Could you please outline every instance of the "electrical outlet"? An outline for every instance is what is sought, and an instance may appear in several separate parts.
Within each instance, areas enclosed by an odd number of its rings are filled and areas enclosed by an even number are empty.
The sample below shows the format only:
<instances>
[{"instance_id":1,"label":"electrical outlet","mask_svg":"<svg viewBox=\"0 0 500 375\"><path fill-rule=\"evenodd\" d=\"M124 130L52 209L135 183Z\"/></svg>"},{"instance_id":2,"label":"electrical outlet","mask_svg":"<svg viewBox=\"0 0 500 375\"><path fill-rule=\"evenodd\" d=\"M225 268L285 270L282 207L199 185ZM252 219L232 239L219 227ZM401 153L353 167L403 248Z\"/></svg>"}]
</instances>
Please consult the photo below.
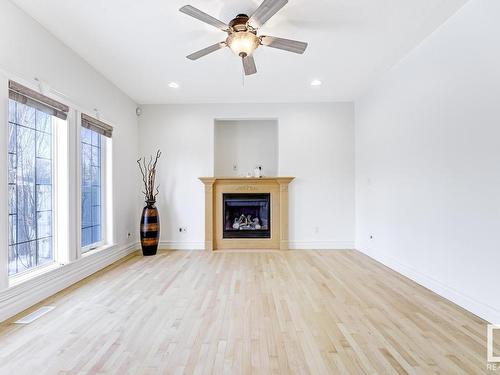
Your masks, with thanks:
<instances>
[{"instance_id":1,"label":"electrical outlet","mask_svg":"<svg viewBox=\"0 0 500 375\"><path fill-rule=\"evenodd\" d=\"M127 238L131 239L129 238L131 238L131 234L129 231L127 234Z\"/></svg>"},{"instance_id":2,"label":"electrical outlet","mask_svg":"<svg viewBox=\"0 0 500 375\"><path fill-rule=\"evenodd\" d=\"M371 235L369 237L371 241L373 239L373 235Z\"/></svg>"},{"instance_id":3,"label":"electrical outlet","mask_svg":"<svg viewBox=\"0 0 500 375\"><path fill-rule=\"evenodd\" d=\"M187 227L179 227L179 231L180 233L184 233L187 232Z\"/></svg>"},{"instance_id":4,"label":"electrical outlet","mask_svg":"<svg viewBox=\"0 0 500 375\"><path fill-rule=\"evenodd\" d=\"M233 171L236 172L238 171L238 167L237 164L233 164Z\"/></svg>"}]
</instances>

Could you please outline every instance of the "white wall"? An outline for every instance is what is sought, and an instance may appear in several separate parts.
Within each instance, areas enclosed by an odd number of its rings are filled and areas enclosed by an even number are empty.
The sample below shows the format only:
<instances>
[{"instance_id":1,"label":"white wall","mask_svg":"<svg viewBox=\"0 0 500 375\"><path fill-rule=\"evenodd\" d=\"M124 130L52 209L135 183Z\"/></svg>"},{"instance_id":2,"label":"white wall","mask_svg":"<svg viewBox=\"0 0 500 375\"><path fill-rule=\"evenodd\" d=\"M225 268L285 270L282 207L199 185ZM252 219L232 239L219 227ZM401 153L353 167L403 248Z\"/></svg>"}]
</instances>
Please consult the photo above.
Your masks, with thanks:
<instances>
[{"instance_id":1,"label":"white wall","mask_svg":"<svg viewBox=\"0 0 500 375\"><path fill-rule=\"evenodd\" d=\"M113 151L114 209L112 214L114 219L114 239L118 247L123 248L136 242L140 212L138 203L140 202L138 176L135 162L138 152L138 140L137 118L135 114L136 104L73 52L55 38L30 17L6 0L0 0L0 76L3 88L0 87L2 123L6 118L7 92L6 82L8 78L21 79L34 84L34 76L48 84L53 91L67 97L69 104L73 104L93 114L93 109L98 107L102 118L114 125L115 131L113 135ZM2 195L7 185L5 169L6 148L2 147L0 183ZM37 297L19 302L17 307L21 308L47 294L44 289L38 284ZM3 243L0 247L0 261L4 261L7 253L6 238L2 237ZM0 292L0 322L5 314L3 308L8 305L8 301L4 303ZM72 268L72 283L80 276L78 269ZM66 284L53 283L52 292ZM87 273L101 266L96 263L85 271ZM4 277L0 282L0 290L6 287L6 281ZM128 239L127 232L132 232L132 237ZM5 207L1 205L3 212L7 212Z\"/></svg>"},{"instance_id":2,"label":"white wall","mask_svg":"<svg viewBox=\"0 0 500 375\"><path fill-rule=\"evenodd\" d=\"M215 123L214 176L245 176L249 173L254 173L254 169L258 166L262 166L262 172L264 176L276 176L278 172L278 125L276 120L259 120L237 121L217 120Z\"/></svg>"},{"instance_id":3,"label":"white wall","mask_svg":"<svg viewBox=\"0 0 500 375\"><path fill-rule=\"evenodd\" d=\"M500 240L496 234L500 231L500 47L500 2L496 0L472 0L400 63L375 87L356 103L356 192L357 248L482 317L495 323L500 323L500 301L498 289L500 282Z\"/></svg>"},{"instance_id":4,"label":"white wall","mask_svg":"<svg viewBox=\"0 0 500 375\"><path fill-rule=\"evenodd\" d=\"M299 248L352 248L354 239L354 144L353 103L325 103L320 104L239 104L153 105L143 107L143 113L139 120L140 136L140 152L144 155L153 154L158 147L164 152L158 169L161 191L158 202L162 224L161 234L162 246L178 248L202 248L204 239L204 187L197 177L214 175L214 119L279 119L279 175L296 177L290 188L290 238L292 246ZM188 227L187 233L179 233L178 227Z\"/></svg>"}]
</instances>

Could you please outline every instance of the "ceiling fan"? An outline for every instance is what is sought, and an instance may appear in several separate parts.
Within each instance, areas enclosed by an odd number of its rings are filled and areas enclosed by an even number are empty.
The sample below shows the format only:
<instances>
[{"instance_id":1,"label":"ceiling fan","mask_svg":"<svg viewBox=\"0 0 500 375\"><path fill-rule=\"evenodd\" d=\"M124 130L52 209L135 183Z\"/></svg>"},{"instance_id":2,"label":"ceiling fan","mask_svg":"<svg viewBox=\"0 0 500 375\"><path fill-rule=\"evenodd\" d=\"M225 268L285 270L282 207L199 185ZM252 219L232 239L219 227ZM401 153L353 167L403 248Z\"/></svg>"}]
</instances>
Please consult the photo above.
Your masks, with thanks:
<instances>
[{"instance_id":1,"label":"ceiling fan","mask_svg":"<svg viewBox=\"0 0 500 375\"><path fill-rule=\"evenodd\" d=\"M303 54L307 47L307 43L298 41L268 36L258 36L257 31L261 27L282 8L288 3L288 0L265 0L250 17L245 14L239 14L227 24L190 5L183 6L179 11L211 25L229 34L225 40L188 55L187 58L191 60L196 60L200 58L225 47L229 47L232 51L242 58L245 75L251 75L257 73L255 61L252 55L255 50L261 45L296 53Z\"/></svg>"}]
</instances>

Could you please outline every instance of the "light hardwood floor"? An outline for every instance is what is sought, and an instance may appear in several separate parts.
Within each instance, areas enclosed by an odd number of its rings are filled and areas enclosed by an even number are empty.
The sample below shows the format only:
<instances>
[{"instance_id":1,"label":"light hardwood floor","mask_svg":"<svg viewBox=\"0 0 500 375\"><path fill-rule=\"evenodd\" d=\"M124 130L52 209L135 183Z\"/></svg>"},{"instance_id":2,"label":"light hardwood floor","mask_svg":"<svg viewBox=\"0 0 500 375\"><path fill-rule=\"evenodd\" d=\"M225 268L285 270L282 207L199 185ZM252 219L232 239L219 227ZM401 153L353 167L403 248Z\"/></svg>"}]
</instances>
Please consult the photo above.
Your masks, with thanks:
<instances>
[{"instance_id":1,"label":"light hardwood floor","mask_svg":"<svg viewBox=\"0 0 500 375\"><path fill-rule=\"evenodd\" d=\"M266 374L275 373L342 374L387 373L429 374L486 373L486 322L403 277L356 251L222 252L162 252L155 257L132 256L45 301L41 305L55 305L56 309L26 327L7 323L0 325L0 374L168 374L187 373Z\"/></svg>"}]
</instances>

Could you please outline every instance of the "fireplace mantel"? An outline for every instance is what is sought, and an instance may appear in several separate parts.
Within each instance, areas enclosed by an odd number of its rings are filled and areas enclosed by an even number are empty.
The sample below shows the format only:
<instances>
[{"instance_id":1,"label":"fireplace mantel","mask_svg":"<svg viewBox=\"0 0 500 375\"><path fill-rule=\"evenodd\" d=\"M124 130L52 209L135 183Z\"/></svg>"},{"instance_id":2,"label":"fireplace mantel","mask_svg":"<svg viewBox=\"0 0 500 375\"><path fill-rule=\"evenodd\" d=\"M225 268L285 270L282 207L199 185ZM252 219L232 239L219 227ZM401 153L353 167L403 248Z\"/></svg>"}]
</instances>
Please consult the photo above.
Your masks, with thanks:
<instances>
[{"instance_id":1,"label":"fireplace mantel","mask_svg":"<svg viewBox=\"0 0 500 375\"><path fill-rule=\"evenodd\" d=\"M258 178L236 177L199 177L205 186L205 249L210 251L221 249L279 249L284 250L288 249L288 186L295 177L266 177ZM226 193L269 193L271 197L271 238L231 239L223 238L223 196Z\"/></svg>"}]
</instances>

